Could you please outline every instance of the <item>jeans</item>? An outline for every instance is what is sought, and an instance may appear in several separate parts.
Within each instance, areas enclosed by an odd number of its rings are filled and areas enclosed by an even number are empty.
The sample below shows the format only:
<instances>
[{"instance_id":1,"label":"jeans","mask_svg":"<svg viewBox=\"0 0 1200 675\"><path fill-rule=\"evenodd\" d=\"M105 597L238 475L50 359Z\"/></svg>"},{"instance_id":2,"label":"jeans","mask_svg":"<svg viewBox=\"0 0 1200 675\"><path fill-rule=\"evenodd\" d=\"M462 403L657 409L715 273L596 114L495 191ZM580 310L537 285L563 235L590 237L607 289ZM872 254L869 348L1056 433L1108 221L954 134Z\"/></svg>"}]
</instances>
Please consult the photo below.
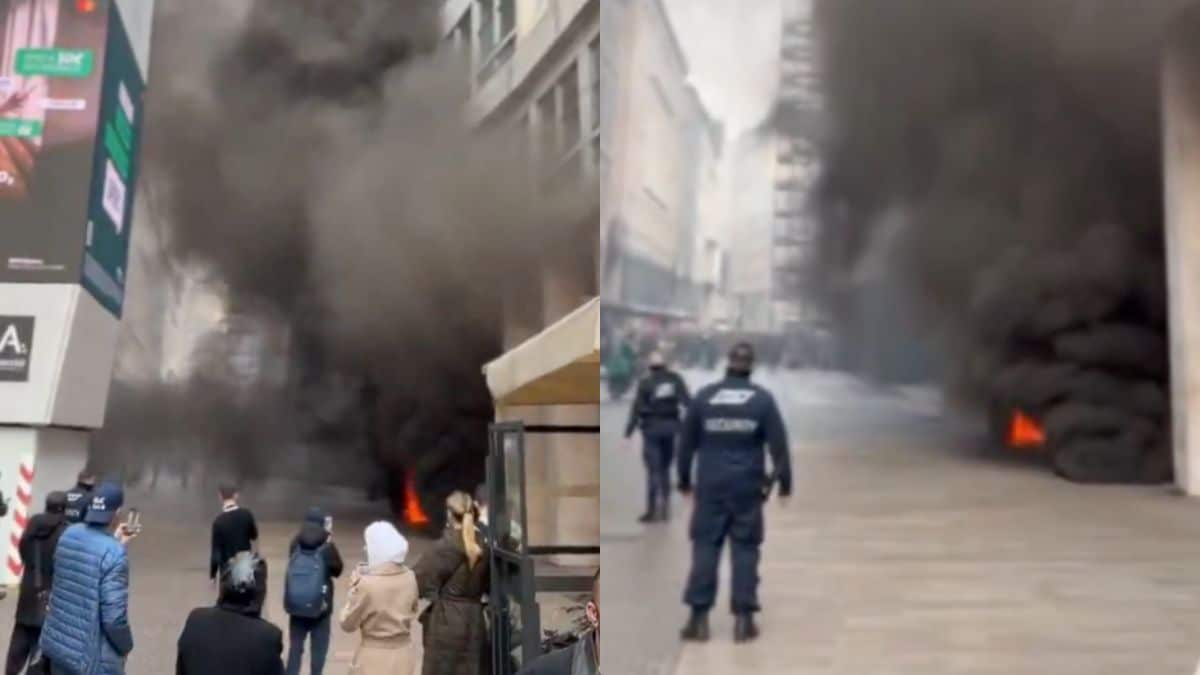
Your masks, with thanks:
<instances>
[{"instance_id":1,"label":"jeans","mask_svg":"<svg viewBox=\"0 0 1200 675\"><path fill-rule=\"evenodd\" d=\"M322 675L330 643L331 623L331 614L327 614L320 619L309 619L297 617L290 617L289 624L289 634L290 646L286 669L287 675L299 675L301 667L305 641L311 635L312 640L311 675Z\"/></svg>"}]
</instances>

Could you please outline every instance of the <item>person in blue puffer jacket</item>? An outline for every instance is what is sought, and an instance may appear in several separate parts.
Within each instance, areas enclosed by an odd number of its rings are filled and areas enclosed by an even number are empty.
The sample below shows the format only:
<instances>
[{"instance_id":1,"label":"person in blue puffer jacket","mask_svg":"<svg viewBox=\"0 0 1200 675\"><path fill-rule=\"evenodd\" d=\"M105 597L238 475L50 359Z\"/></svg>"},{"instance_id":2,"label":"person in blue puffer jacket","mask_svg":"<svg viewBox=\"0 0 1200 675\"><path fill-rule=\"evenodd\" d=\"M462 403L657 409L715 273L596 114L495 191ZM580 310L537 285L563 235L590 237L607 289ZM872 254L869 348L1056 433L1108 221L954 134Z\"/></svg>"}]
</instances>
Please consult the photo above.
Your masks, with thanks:
<instances>
[{"instance_id":1,"label":"person in blue puffer jacket","mask_svg":"<svg viewBox=\"0 0 1200 675\"><path fill-rule=\"evenodd\" d=\"M40 644L52 675L125 675L125 659L134 647L128 617L129 565L125 546L135 533L127 532L119 517L124 497L122 487L115 483L102 483L92 493L83 523L72 525L61 535L55 556L54 583Z\"/></svg>"}]
</instances>

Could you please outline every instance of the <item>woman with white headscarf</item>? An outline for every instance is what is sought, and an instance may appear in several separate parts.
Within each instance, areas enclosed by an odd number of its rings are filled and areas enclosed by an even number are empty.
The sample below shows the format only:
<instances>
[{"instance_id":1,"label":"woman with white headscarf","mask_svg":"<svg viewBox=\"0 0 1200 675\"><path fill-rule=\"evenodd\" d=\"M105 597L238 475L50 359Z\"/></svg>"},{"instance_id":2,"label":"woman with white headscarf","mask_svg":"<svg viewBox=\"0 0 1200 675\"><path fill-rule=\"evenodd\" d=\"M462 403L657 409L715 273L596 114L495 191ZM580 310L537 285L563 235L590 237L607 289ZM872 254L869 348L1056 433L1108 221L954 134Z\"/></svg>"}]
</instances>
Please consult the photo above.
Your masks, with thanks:
<instances>
[{"instance_id":1,"label":"woman with white headscarf","mask_svg":"<svg viewBox=\"0 0 1200 675\"><path fill-rule=\"evenodd\" d=\"M408 551L408 542L391 523L380 521L369 525L364 532L367 561L354 572L346 604L340 614L339 621L344 632L361 632L361 642L352 662L349 675L415 675L420 665L418 610L418 587L415 573L404 564Z\"/></svg>"}]
</instances>

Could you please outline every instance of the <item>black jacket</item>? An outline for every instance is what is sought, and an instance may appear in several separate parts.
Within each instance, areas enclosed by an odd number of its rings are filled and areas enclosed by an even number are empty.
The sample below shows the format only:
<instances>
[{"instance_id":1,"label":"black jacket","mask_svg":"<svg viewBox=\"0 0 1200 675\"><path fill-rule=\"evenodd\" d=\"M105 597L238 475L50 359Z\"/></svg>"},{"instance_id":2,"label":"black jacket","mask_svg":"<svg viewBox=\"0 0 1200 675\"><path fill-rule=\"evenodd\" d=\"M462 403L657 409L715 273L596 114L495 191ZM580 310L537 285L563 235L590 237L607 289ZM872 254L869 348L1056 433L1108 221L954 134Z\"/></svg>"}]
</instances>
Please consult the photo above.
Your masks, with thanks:
<instances>
[{"instance_id":1,"label":"black jacket","mask_svg":"<svg viewBox=\"0 0 1200 675\"><path fill-rule=\"evenodd\" d=\"M254 516L249 510L239 507L224 512L217 516L213 521L210 563L210 578L215 578L225 564L239 553L253 550L258 537L258 532Z\"/></svg>"},{"instance_id":2,"label":"black jacket","mask_svg":"<svg viewBox=\"0 0 1200 675\"><path fill-rule=\"evenodd\" d=\"M686 384L680 375L666 368L653 368L648 376L641 381L631 406L626 432L626 437L639 427L646 435L673 435L678 432L681 409L686 409L691 401Z\"/></svg>"},{"instance_id":3,"label":"black jacket","mask_svg":"<svg viewBox=\"0 0 1200 675\"><path fill-rule=\"evenodd\" d=\"M178 642L176 675L283 675L284 668L281 656L283 647L281 630L263 619L245 614L237 608L221 606L194 609L190 614Z\"/></svg>"},{"instance_id":4,"label":"black jacket","mask_svg":"<svg viewBox=\"0 0 1200 675\"><path fill-rule=\"evenodd\" d=\"M721 499L761 493L767 481L765 448L771 457L774 477L778 482L780 496L790 495L792 486L790 452L785 425L774 398L767 390L742 376L730 375L700 390L687 413L679 446L678 471L681 490L692 487L693 459L696 458L696 489L698 499Z\"/></svg>"},{"instance_id":5,"label":"black jacket","mask_svg":"<svg viewBox=\"0 0 1200 675\"><path fill-rule=\"evenodd\" d=\"M595 645L590 634L584 636L570 646L541 656L525 666L517 675L572 675L572 671L577 654L587 670L598 675L599 671L595 665L594 649Z\"/></svg>"},{"instance_id":6,"label":"black jacket","mask_svg":"<svg viewBox=\"0 0 1200 675\"><path fill-rule=\"evenodd\" d=\"M77 484L66 492L67 501L65 511L65 516L68 523L71 524L82 522L92 490L92 488L81 484Z\"/></svg>"},{"instance_id":7,"label":"black jacket","mask_svg":"<svg viewBox=\"0 0 1200 675\"><path fill-rule=\"evenodd\" d=\"M299 546L309 550L322 547L322 553L325 559L326 567L329 577L326 587L326 606L330 609L326 612L331 613L334 606L334 584L332 580L341 576L344 568L344 564L336 545L329 540L329 534L322 526L311 523L305 523L302 527L300 532L292 541L289 547L289 558Z\"/></svg>"},{"instance_id":8,"label":"black jacket","mask_svg":"<svg viewBox=\"0 0 1200 675\"><path fill-rule=\"evenodd\" d=\"M53 578L55 549L59 538L67 525L64 514L42 513L32 518L19 542L19 551L24 569L21 580L16 612L16 623L23 626L40 627L45 619L46 602Z\"/></svg>"}]
</instances>

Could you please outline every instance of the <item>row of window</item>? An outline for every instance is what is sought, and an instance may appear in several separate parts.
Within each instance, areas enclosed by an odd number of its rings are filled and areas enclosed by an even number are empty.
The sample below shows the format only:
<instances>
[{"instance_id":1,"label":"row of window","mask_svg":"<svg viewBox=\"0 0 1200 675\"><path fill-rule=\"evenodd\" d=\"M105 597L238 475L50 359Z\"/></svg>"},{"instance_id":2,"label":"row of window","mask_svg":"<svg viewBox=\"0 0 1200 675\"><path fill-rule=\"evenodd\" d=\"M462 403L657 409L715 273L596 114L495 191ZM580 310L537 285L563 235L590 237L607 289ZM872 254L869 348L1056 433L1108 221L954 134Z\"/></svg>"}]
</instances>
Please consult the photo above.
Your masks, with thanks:
<instances>
[{"instance_id":1,"label":"row of window","mask_svg":"<svg viewBox=\"0 0 1200 675\"><path fill-rule=\"evenodd\" d=\"M593 167L598 169L601 161L600 127L603 111L601 105L602 68L599 36L589 44L586 53L589 81L585 83L580 76L581 62L577 61L567 68L555 83L532 105L539 137L537 141L541 172L554 185L579 179L586 169L585 158L589 157ZM484 82L510 59L516 49L516 13L515 0L475 0L447 38L475 64L477 82ZM590 128L585 129L584 111L581 105L585 85L590 91Z\"/></svg>"}]
</instances>

